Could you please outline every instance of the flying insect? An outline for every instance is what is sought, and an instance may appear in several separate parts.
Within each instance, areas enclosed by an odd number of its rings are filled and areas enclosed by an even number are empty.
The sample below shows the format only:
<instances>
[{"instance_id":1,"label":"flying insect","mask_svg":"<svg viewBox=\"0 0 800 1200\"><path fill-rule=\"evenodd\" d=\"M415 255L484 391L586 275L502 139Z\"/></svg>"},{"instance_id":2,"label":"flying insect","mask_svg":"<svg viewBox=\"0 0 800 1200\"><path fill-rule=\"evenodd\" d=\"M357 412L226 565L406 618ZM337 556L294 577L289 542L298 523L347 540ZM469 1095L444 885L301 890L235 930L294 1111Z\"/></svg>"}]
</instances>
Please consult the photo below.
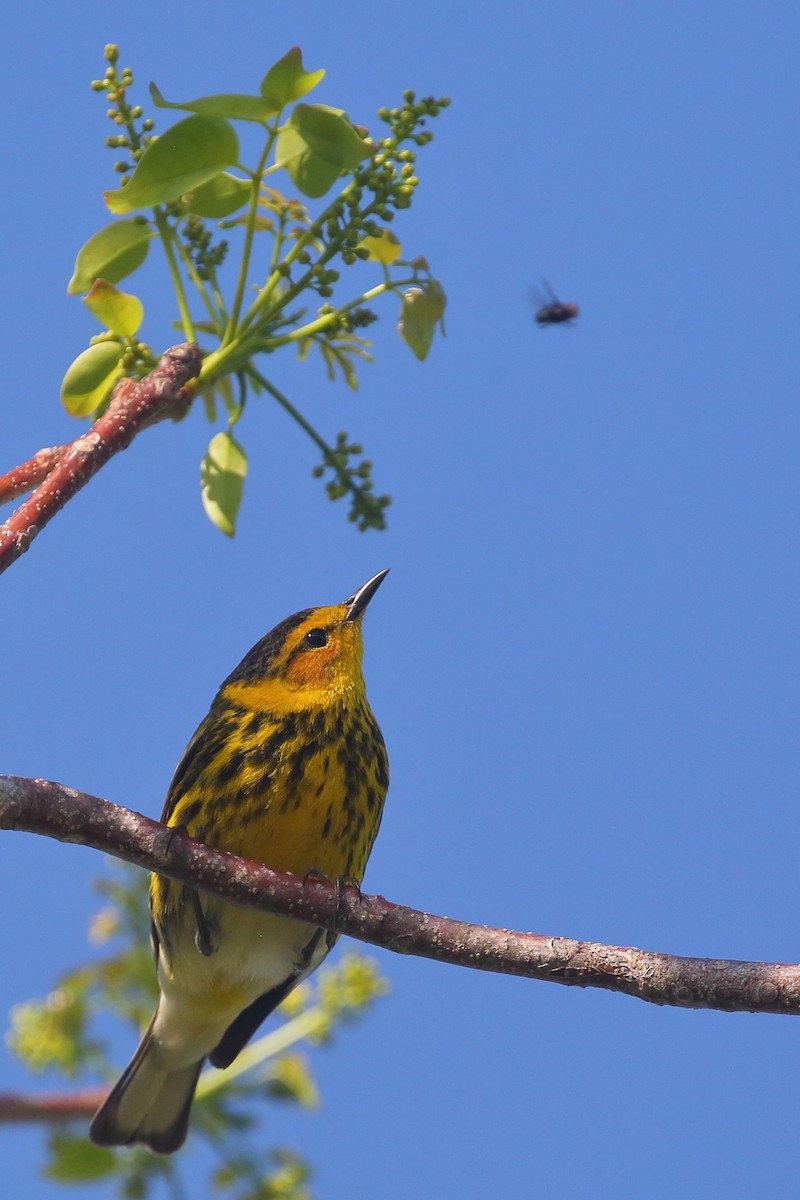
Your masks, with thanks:
<instances>
[{"instance_id":1,"label":"flying insect","mask_svg":"<svg viewBox=\"0 0 800 1200\"><path fill-rule=\"evenodd\" d=\"M534 299L541 305L535 313L535 321L541 326L567 323L576 319L580 313L577 305L569 303L564 303L557 297L548 283L543 279L544 295ZM545 299L545 303L541 304L541 299Z\"/></svg>"}]
</instances>

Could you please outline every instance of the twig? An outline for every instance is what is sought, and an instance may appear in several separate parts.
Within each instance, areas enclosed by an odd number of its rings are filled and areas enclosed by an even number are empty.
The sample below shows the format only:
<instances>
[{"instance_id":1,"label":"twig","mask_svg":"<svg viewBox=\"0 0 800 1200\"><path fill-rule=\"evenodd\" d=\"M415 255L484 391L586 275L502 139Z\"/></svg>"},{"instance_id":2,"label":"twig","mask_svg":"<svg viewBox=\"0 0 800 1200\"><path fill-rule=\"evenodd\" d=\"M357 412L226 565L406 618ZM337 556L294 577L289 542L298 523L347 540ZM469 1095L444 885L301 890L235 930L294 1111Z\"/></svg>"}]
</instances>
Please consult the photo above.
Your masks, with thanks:
<instances>
[{"instance_id":1,"label":"twig","mask_svg":"<svg viewBox=\"0 0 800 1200\"><path fill-rule=\"evenodd\" d=\"M51 472L67 449L68 445L43 448L28 460L0 477L0 505L28 492L42 482Z\"/></svg>"},{"instance_id":2,"label":"twig","mask_svg":"<svg viewBox=\"0 0 800 1200\"><path fill-rule=\"evenodd\" d=\"M108 1087L99 1087L63 1094L45 1094L38 1096L20 1093L0 1093L0 1123L58 1123L91 1117L108 1093Z\"/></svg>"},{"instance_id":3,"label":"twig","mask_svg":"<svg viewBox=\"0 0 800 1200\"><path fill-rule=\"evenodd\" d=\"M305 880L209 848L142 815L55 783L0 775L0 828L28 831L92 847L225 898L237 906L259 909L299 919L390 950L472 968L585 987L596 987L621 992L658 1005L800 1015L800 966L684 957L469 924L390 903L382 897L361 895L354 886L339 886L311 875Z\"/></svg>"},{"instance_id":4,"label":"twig","mask_svg":"<svg viewBox=\"0 0 800 1200\"><path fill-rule=\"evenodd\" d=\"M198 373L202 356L199 347L192 343L185 343L166 351L153 371L141 381L122 380L105 412L86 433L67 446L58 462L35 491L0 527L0 574L28 549L32 541L57 512L81 489L111 457L128 446L137 433L150 424L185 410L193 397L191 392L183 389Z\"/></svg>"}]
</instances>

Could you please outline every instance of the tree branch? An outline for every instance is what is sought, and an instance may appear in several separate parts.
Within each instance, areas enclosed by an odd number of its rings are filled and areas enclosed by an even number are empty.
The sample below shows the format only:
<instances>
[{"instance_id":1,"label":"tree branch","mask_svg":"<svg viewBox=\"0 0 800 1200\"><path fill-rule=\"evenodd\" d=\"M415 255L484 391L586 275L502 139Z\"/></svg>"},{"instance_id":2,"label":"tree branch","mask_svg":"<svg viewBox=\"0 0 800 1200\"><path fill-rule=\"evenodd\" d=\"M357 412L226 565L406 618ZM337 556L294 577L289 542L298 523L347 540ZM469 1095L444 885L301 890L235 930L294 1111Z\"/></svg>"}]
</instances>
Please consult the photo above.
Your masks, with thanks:
<instances>
[{"instance_id":1,"label":"tree branch","mask_svg":"<svg viewBox=\"0 0 800 1200\"><path fill-rule=\"evenodd\" d=\"M619 992L659 1005L796 1015L800 1013L800 966L728 960L691 958L469 924L391 903L380 896L364 896L352 885L339 885L313 876L303 879L209 848L142 815L56 783L0 775L0 828L26 831L89 846L219 896L240 907L254 908L306 921L390 950L471 968L584 987L597 987Z\"/></svg>"},{"instance_id":2,"label":"tree branch","mask_svg":"<svg viewBox=\"0 0 800 1200\"><path fill-rule=\"evenodd\" d=\"M0 505L15 498L26 493L44 481L54 468L69 446L44 447L28 460L0 477Z\"/></svg>"},{"instance_id":3,"label":"tree branch","mask_svg":"<svg viewBox=\"0 0 800 1200\"><path fill-rule=\"evenodd\" d=\"M185 386L198 374L202 356L200 348L192 343L184 343L165 352L152 372L139 382L124 378L117 387L106 411L85 434L64 447L43 451L0 479L7 489L6 499L39 483L37 489L0 527L0 574L16 560L50 520L97 472L114 455L128 446L137 433L150 424L185 411L194 396ZM50 469L46 470L49 453L56 457Z\"/></svg>"},{"instance_id":4,"label":"tree branch","mask_svg":"<svg viewBox=\"0 0 800 1200\"><path fill-rule=\"evenodd\" d=\"M24 1093L0 1093L0 1123L58 1123L90 1118L109 1093L108 1087L97 1087L64 1094L45 1094L37 1096Z\"/></svg>"}]
</instances>

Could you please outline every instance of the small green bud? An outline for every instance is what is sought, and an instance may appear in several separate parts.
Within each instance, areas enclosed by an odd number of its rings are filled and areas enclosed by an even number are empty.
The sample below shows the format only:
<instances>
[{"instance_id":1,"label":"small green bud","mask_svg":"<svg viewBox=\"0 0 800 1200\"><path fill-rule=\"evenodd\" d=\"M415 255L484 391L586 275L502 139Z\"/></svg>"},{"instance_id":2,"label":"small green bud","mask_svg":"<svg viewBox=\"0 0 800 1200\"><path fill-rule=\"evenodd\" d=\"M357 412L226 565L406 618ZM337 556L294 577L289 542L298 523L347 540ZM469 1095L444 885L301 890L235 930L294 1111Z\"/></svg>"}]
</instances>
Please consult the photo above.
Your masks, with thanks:
<instances>
[{"instance_id":1,"label":"small green bud","mask_svg":"<svg viewBox=\"0 0 800 1200\"><path fill-rule=\"evenodd\" d=\"M108 62L113 64L118 61L119 53L119 49L117 45L109 42L104 48L104 57Z\"/></svg>"}]
</instances>

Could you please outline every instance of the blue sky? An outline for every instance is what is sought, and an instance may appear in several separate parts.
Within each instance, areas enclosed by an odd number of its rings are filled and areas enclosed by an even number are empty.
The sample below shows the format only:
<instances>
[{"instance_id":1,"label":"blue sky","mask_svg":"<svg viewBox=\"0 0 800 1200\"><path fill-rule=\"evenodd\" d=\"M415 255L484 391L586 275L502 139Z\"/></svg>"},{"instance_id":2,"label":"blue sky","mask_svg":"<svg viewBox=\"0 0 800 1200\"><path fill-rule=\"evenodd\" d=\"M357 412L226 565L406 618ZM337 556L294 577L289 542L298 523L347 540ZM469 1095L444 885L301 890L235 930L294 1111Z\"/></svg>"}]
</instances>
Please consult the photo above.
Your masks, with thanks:
<instances>
[{"instance_id":1,"label":"blue sky","mask_svg":"<svg viewBox=\"0 0 800 1200\"><path fill-rule=\"evenodd\" d=\"M230 544L211 528L198 505L198 464L210 432L202 414L148 432L73 502L2 581L4 689L2 770L53 778L157 816L173 767L220 681L264 631L296 608L339 601L380 567L393 567L366 621L367 685L389 747L394 780L365 886L395 900L480 922L700 956L797 961L798 520L796 51L800 20L795 4L647 3L348 5L346 19L322 4L288 15L252 3L138 4L123 16L100 4L34 4L8 21L1 86L8 130L4 190L6 306L3 465L78 433L56 399L62 372L95 327L65 288L77 247L107 219L98 196L111 179L103 101L88 90L107 40L119 41L143 94L152 77L169 97L255 89L265 69L294 43L329 74L315 97L367 125L407 87L453 97L420 164L421 190L399 233L408 254L425 254L448 293L447 334L421 366L395 336L393 305L385 302L358 395L327 383L318 362L274 361L274 380L329 436L345 428L365 444L379 489L395 496L387 533L357 534L310 476L315 451L277 410L251 404L240 433L252 460L238 537ZM394 993L315 1061L326 1105L316 1116L275 1113L264 1136L294 1143L315 1162L317 1197L541 1194L546 1197L750 1195L787 1191L796 1177L797 1024L786 1018L661 1010L623 997L484 975L376 952ZM46 991L57 972L83 957L99 856L83 849L5 834L2 1008ZM40 1131L0 1129L5 1176L19 1200L57 1194L38 1177ZM575 328L536 329L528 291L543 276L582 312ZM165 290L150 267L141 282L151 345L175 342ZM2 1088L31 1086L14 1059L2 1051ZM132 1047L120 1030L120 1064Z\"/></svg>"}]
</instances>

